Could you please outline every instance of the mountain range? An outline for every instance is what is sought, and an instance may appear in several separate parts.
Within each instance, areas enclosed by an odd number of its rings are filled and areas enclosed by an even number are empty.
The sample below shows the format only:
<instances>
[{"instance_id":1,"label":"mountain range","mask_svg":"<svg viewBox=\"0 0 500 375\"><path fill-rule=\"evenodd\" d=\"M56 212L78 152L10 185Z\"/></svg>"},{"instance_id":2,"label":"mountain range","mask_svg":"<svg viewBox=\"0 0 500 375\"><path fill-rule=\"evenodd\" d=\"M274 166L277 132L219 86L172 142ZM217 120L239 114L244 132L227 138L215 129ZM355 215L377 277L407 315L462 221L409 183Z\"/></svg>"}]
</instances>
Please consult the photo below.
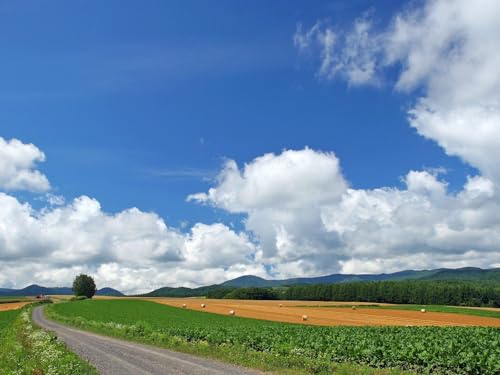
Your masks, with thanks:
<instances>
[{"instance_id":1,"label":"mountain range","mask_svg":"<svg viewBox=\"0 0 500 375\"><path fill-rule=\"evenodd\" d=\"M251 275L242 276L222 283L195 288L179 287L163 287L141 295L151 297L184 297L205 296L208 292L225 288L262 287L283 287L295 285L329 284L359 281L414 280L449 280L493 282L500 284L500 268L486 269L468 267L456 269L448 269L444 268L429 270L408 270L392 273L370 274L334 274L317 277L308 277L284 279L280 280L266 279ZM48 288L34 284L22 289L16 289L0 288L0 296L30 296L42 294L49 295L73 295L71 287L54 287ZM98 290L95 295L116 296L125 296L121 291L107 287Z\"/></svg>"},{"instance_id":2,"label":"mountain range","mask_svg":"<svg viewBox=\"0 0 500 375\"><path fill-rule=\"evenodd\" d=\"M0 288L0 296L34 296L42 294L45 295L73 295L72 288L68 287L45 287L38 285L34 284L21 289L16 289ZM124 294L117 290L112 288L105 287L97 290L96 295L111 296L123 296Z\"/></svg>"},{"instance_id":3,"label":"mountain range","mask_svg":"<svg viewBox=\"0 0 500 375\"><path fill-rule=\"evenodd\" d=\"M333 274L319 277L301 278L295 278L279 280L270 280L251 275L243 276L218 284L196 288L188 288L182 287L178 288L164 287L142 295L150 297L158 296L165 297L180 297L201 296L206 295L207 292L223 288L264 287L282 287L296 285L328 284L359 281L414 280L452 280L500 282L500 268L490 269L484 269L469 267L456 269L448 269L444 268L431 270L407 270L394 273L370 274Z\"/></svg>"}]
</instances>

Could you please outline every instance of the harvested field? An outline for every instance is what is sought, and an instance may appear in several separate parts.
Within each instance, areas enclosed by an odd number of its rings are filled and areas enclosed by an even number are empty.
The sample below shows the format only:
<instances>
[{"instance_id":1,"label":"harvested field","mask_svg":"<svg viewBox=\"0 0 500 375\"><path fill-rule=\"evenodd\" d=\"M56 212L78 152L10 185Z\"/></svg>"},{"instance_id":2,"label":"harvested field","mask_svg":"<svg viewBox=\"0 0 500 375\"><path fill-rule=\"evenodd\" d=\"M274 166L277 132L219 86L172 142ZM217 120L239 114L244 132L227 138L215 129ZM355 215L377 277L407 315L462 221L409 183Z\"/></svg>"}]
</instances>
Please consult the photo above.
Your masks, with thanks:
<instances>
[{"instance_id":1,"label":"harvested field","mask_svg":"<svg viewBox=\"0 0 500 375\"><path fill-rule=\"evenodd\" d=\"M26 305L32 302L30 301L26 302L20 302L6 303L0 304L0 311L4 311L15 310L21 308Z\"/></svg>"},{"instance_id":2,"label":"harvested field","mask_svg":"<svg viewBox=\"0 0 500 375\"><path fill-rule=\"evenodd\" d=\"M339 305L363 305L363 303L352 302L265 301L196 299L184 298L147 298L147 300L176 307L182 307L184 303L188 309L203 311L227 315L230 310L234 310L237 316L274 321L325 326L416 326L481 326L500 327L500 319L450 313L443 313L429 312L423 313L415 311L373 309L365 308L356 310L343 308L300 307L297 305L314 305L318 306ZM302 320L303 315L309 316L307 321ZM206 307L201 309L201 303L205 303ZM367 303L364 305L373 305L373 303Z\"/></svg>"}]
</instances>

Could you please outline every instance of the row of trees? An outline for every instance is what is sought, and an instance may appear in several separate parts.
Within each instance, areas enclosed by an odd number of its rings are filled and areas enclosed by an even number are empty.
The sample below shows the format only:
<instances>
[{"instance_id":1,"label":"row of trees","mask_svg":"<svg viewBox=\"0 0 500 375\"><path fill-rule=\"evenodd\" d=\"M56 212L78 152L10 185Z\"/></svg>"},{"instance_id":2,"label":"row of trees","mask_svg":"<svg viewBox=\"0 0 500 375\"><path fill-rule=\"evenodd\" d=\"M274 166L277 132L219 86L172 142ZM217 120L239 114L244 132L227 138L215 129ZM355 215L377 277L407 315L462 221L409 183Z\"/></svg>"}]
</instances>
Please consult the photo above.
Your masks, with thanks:
<instances>
[{"instance_id":1,"label":"row of trees","mask_svg":"<svg viewBox=\"0 0 500 375\"><path fill-rule=\"evenodd\" d=\"M430 304L449 305L482 306L500 307L500 290L498 286L469 282L435 281L423 281L409 280L403 281L355 282L351 283L324 285L297 286L291 287L285 291L283 297L287 299L300 300L323 300L375 302L380 302L404 304Z\"/></svg>"},{"instance_id":2,"label":"row of trees","mask_svg":"<svg viewBox=\"0 0 500 375\"><path fill-rule=\"evenodd\" d=\"M213 291L206 296L212 298L255 299L271 300L276 299L300 300L339 301L350 301L388 303L406 304L482 306L500 307L500 286L493 284L487 284L472 282L442 281L423 281L410 280L404 281L353 282L323 285L302 285L279 289L267 288L244 288L232 289L226 288Z\"/></svg>"},{"instance_id":3,"label":"row of trees","mask_svg":"<svg viewBox=\"0 0 500 375\"><path fill-rule=\"evenodd\" d=\"M216 298L239 299L254 299L269 300L280 299L282 296L278 290L270 288L230 288L232 289L227 289L215 291L207 296L209 298Z\"/></svg>"}]
</instances>

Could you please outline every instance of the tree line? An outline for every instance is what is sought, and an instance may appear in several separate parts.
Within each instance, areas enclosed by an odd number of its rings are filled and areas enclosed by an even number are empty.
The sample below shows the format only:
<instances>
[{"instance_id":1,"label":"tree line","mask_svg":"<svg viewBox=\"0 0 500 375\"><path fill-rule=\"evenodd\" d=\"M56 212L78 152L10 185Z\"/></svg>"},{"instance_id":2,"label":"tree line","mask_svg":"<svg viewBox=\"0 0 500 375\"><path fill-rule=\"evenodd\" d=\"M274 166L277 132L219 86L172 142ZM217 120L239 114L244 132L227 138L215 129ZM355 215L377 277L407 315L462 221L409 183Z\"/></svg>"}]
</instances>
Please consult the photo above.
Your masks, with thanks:
<instances>
[{"instance_id":1,"label":"tree line","mask_svg":"<svg viewBox=\"0 0 500 375\"><path fill-rule=\"evenodd\" d=\"M226 288L212 291L207 294L208 298L254 299L271 300L277 299L296 300L341 301L349 301L406 304L473 306L479 306L500 307L500 285L493 283L489 283L450 281L428 281L407 280L401 281L354 282L319 285L300 285L283 288L240 288L236 289Z\"/></svg>"}]
</instances>

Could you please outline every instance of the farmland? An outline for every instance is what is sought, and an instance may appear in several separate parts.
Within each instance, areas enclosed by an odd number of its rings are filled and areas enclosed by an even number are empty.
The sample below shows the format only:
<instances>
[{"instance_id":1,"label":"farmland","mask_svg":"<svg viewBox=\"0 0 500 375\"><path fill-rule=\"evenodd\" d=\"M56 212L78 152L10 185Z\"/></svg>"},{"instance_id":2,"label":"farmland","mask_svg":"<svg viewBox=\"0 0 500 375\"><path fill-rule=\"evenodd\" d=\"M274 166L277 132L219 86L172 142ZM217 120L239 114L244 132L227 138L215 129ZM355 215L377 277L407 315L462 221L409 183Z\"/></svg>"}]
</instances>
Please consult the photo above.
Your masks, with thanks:
<instances>
[{"instance_id":1,"label":"farmland","mask_svg":"<svg viewBox=\"0 0 500 375\"><path fill-rule=\"evenodd\" d=\"M15 296L9 296L7 297L0 297L0 304L6 303L17 302L29 301L30 299L26 297L22 296L17 297Z\"/></svg>"},{"instance_id":2,"label":"farmland","mask_svg":"<svg viewBox=\"0 0 500 375\"><path fill-rule=\"evenodd\" d=\"M406 307L406 309L402 309L398 306L383 304L373 309L373 304L348 302L349 303L330 302L280 301L216 300L208 299L201 301L197 299L154 298L149 300L151 301L178 307L185 305L187 309L201 310L221 314L227 314L229 310L234 310L238 316L283 322L313 325L334 326L340 325L349 326L404 326L408 325L417 326L483 326L500 327L500 319L489 316L473 316L462 314L457 314L453 308L447 309L453 313L431 312L421 313L419 306ZM308 321L302 321L302 315L308 315ZM355 310L349 308L354 304L360 306ZM201 302L205 303L206 307L202 309ZM473 312L478 315L477 310ZM494 311L491 315L495 316Z\"/></svg>"},{"instance_id":3,"label":"farmland","mask_svg":"<svg viewBox=\"0 0 500 375\"><path fill-rule=\"evenodd\" d=\"M0 333L6 328L10 326L15 319L19 314L19 312L15 310L9 310L11 311L6 311L0 312Z\"/></svg>"},{"instance_id":4,"label":"farmland","mask_svg":"<svg viewBox=\"0 0 500 375\"><path fill-rule=\"evenodd\" d=\"M10 302L0 303L0 312L8 311L12 310L16 310L21 308L28 304L32 303L28 301L24 302Z\"/></svg>"},{"instance_id":5,"label":"farmland","mask_svg":"<svg viewBox=\"0 0 500 375\"><path fill-rule=\"evenodd\" d=\"M174 349L213 357L240 364L265 370L293 370L308 373L339 371L338 363L344 363L348 366L363 366L356 370L344 370L348 373L361 373L361 369L368 371L366 366L378 368L397 368L388 373L399 373L404 370L450 374L497 374L500 370L500 354L499 329L488 327L357 327L349 326L325 327L282 323L216 314L173 307L140 300L89 300L49 306L47 313L53 319L82 328L114 336L158 345ZM282 310L292 309L283 306Z\"/></svg>"},{"instance_id":6,"label":"farmland","mask_svg":"<svg viewBox=\"0 0 500 375\"><path fill-rule=\"evenodd\" d=\"M452 313L487 317L500 318L500 308L478 307L447 306L439 305L409 305L401 304L403 305L387 304L364 304L362 305L355 303L348 305L342 305L336 303L332 304L328 304L324 305L312 304L305 305L301 304L295 305L298 307L313 307L334 308L343 307L341 308L351 307L353 304L356 308L367 309L375 309L398 310L420 311L424 307L427 312L431 312Z\"/></svg>"}]
</instances>

